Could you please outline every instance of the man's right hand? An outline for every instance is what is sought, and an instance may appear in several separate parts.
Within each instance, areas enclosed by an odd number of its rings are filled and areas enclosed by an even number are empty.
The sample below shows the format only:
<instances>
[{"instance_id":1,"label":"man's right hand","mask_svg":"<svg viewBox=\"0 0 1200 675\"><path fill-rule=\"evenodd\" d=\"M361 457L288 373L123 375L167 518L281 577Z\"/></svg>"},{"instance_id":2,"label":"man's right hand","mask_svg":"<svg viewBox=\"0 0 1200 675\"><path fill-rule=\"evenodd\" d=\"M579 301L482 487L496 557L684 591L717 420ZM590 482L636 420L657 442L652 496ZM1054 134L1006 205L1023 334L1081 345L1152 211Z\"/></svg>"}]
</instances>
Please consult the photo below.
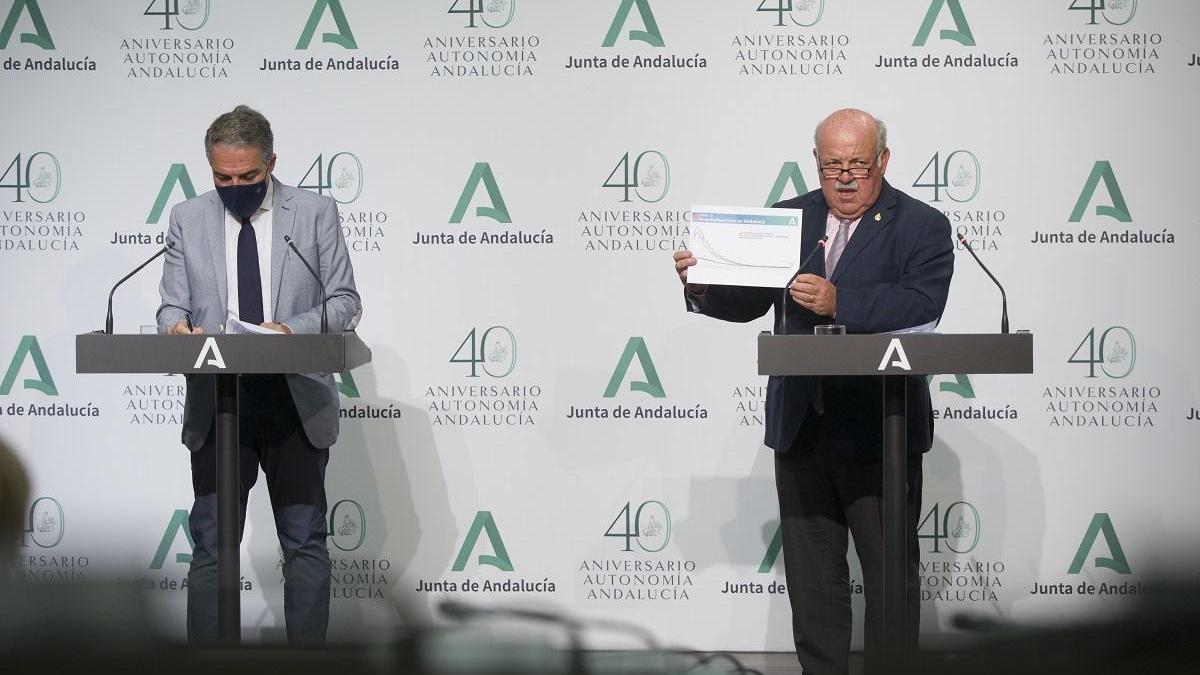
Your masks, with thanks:
<instances>
[{"instance_id":1,"label":"man's right hand","mask_svg":"<svg viewBox=\"0 0 1200 675\"><path fill-rule=\"evenodd\" d=\"M681 282L686 286L688 291L694 294L699 295L704 294L707 285L693 284L687 284L687 272L688 268L696 264L697 260L689 250L676 250L674 254L675 267Z\"/></svg>"},{"instance_id":2,"label":"man's right hand","mask_svg":"<svg viewBox=\"0 0 1200 675\"><path fill-rule=\"evenodd\" d=\"M175 335L182 335L201 334L204 332L202 327L190 327L186 321L179 321L168 329L168 334Z\"/></svg>"}]
</instances>

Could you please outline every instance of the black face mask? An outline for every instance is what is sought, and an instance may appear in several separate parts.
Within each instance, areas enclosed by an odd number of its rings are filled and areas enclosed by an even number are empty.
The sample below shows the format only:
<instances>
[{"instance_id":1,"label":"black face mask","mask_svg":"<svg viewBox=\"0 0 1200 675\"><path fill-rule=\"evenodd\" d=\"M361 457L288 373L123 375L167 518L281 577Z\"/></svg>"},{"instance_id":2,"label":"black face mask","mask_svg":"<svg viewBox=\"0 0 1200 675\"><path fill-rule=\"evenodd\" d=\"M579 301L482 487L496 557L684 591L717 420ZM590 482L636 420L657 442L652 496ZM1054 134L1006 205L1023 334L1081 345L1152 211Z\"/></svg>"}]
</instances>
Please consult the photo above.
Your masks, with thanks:
<instances>
[{"instance_id":1,"label":"black face mask","mask_svg":"<svg viewBox=\"0 0 1200 675\"><path fill-rule=\"evenodd\" d=\"M240 222L247 220L258 210L264 200L266 192L266 178L258 183L226 186L217 186L216 189L224 205Z\"/></svg>"}]
</instances>

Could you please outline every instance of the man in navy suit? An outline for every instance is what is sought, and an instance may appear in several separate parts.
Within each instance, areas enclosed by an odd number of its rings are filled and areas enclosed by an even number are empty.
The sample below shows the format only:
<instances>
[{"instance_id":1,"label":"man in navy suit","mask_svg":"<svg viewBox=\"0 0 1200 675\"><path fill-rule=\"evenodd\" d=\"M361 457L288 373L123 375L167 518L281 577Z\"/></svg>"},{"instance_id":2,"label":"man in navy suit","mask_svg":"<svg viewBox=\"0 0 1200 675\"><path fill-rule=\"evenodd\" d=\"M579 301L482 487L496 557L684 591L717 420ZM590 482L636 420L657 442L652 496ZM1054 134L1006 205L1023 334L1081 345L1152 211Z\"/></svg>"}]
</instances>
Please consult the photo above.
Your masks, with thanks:
<instances>
[{"instance_id":1,"label":"man in navy suit","mask_svg":"<svg viewBox=\"0 0 1200 675\"><path fill-rule=\"evenodd\" d=\"M802 254L813 250L822 236L829 236L824 257L818 255L789 287L785 315L781 289L687 284L687 269L697 261L688 250L677 251L674 258L690 310L728 321L750 322L774 308L777 333L811 334L815 325L837 323L851 333L876 333L936 325L946 304L954 257L950 224L942 213L892 187L884 178L890 154L883 123L862 110L846 109L832 113L816 127L814 155L821 178L821 190L778 203L774 207L803 209ZM785 568L798 659L806 674L847 673L851 627L850 582L847 562L848 530L853 536L863 572L866 601L866 671L881 672L882 622L882 385L879 378L772 376L767 384L765 444L774 449ZM929 389L923 377L907 378L908 447L907 536L909 643L915 650L919 620L919 549L916 534L922 487L922 456L932 445L933 421Z\"/></svg>"}]
</instances>

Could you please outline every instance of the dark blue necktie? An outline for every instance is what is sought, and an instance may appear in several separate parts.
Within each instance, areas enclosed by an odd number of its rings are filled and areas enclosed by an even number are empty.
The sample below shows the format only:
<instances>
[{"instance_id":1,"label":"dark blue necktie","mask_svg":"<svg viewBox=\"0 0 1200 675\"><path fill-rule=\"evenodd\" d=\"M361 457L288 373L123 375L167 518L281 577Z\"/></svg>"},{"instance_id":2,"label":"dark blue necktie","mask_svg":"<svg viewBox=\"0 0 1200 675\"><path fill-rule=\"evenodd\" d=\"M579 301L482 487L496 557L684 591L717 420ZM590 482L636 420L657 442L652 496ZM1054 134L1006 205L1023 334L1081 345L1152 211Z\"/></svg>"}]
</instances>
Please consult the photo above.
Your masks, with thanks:
<instances>
[{"instance_id":1,"label":"dark blue necktie","mask_svg":"<svg viewBox=\"0 0 1200 675\"><path fill-rule=\"evenodd\" d=\"M259 259L255 232L250 220L247 218L242 221L238 238L237 261L237 272L239 303L239 316L242 321L256 325L264 323L264 314Z\"/></svg>"}]
</instances>

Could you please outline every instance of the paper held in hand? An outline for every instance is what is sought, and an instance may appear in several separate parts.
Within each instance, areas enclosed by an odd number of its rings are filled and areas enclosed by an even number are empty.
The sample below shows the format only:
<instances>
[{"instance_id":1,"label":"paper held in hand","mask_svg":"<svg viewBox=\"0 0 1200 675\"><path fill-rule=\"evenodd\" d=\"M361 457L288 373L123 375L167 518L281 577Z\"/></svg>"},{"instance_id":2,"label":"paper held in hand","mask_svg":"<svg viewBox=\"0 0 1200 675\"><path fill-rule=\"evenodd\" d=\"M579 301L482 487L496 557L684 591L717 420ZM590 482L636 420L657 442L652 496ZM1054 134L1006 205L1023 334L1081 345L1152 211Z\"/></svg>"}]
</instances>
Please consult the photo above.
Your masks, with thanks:
<instances>
[{"instance_id":1,"label":"paper held in hand","mask_svg":"<svg viewBox=\"0 0 1200 675\"><path fill-rule=\"evenodd\" d=\"M258 334L281 335L286 333L245 322L238 319L230 319L226 324L225 330L227 334Z\"/></svg>"},{"instance_id":2,"label":"paper held in hand","mask_svg":"<svg viewBox=\"0 0 1200 675\"><path fill-rule=\"evenodd\" d=\"M783 288L795 272L800 261L802 222L802 210L787 209L694 205L691 211L690 235L687 246L698 262L688 270L688 283Z\"/></svg>"}]
</instances>

